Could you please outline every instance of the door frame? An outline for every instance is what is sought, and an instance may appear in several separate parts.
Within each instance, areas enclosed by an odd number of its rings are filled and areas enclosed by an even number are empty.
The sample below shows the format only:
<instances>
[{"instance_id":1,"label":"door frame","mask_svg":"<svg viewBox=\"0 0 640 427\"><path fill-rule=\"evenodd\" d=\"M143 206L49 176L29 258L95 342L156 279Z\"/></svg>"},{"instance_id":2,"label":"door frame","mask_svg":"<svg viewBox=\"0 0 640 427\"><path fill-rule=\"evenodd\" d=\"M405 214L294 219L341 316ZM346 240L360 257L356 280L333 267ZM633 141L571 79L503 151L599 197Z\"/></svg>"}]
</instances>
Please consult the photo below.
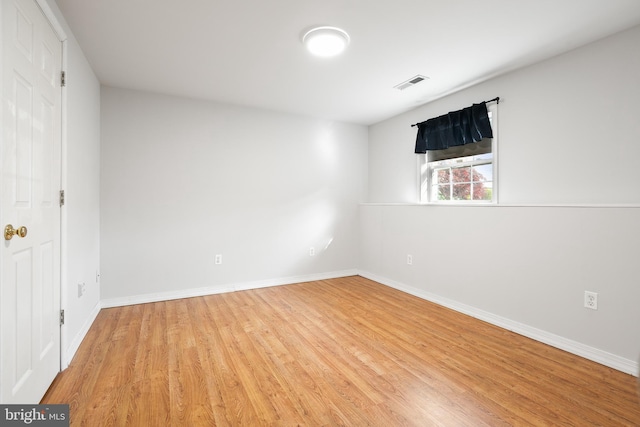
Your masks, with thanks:
<instances>
[{"instance_id":1,"label":"door frame","mask_svg":"<svg viewBox=\"0 0 640 427\"><path fill-rule=\"evenodd\" d=\"M66 209L62 206L60 212L60 309L65 311L68 306L67 277L67 216ZM68 39L67 32L63 26L64 18L61 14L59 17L49 4L48 0L34 0L40 8L56 35L60 41L62 50L62 71L66 73L68 62ZM61 136L60 171L61 175L60 180L60 190L65 190L67 183L67 91L65 86L61 86ZM66 325L60 325L60 371L66 369L69 364L67 352L67 345L68 337Z\"/></svg>"}]
</instances>

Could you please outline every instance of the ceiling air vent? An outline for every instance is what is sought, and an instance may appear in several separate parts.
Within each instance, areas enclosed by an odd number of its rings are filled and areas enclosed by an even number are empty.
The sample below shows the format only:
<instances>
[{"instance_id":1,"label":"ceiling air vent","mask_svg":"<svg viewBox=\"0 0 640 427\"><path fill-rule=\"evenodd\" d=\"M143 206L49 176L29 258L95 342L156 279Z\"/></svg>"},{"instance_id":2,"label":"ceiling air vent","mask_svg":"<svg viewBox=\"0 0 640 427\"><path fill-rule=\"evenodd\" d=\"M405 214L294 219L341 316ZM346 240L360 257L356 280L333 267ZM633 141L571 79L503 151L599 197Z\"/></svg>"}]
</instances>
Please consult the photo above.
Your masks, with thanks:
<instances>
[{"instance_id":1,"label":"ceiling air vent","mask_svg":"<svg viewBox=\"0 0 640 427\"><path fill-rule=\"evenodd\" d=\"M401 90L402 90L420 83L421 82L427 79L428 79L428 77L420 75L416 75L410 79L399 84L393 87L396 89Z\"/></svg>"}]
</instances>

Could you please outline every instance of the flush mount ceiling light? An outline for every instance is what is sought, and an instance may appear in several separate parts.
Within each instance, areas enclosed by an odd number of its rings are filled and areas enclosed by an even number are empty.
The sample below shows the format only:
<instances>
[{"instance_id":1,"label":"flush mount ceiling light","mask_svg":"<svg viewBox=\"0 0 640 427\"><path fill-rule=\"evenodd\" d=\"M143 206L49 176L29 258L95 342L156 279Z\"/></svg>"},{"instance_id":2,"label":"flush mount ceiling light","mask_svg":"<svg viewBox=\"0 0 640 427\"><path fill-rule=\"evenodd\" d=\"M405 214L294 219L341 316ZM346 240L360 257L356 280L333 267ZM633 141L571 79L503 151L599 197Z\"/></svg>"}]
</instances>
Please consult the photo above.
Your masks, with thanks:
<instances>
[{"instance_id":1,"label":"flush mount ceiling light","mask_svg":"<svg viewBox=\"0 0 640 427\"><path fill-rule=\"evenodd\" d=\"M317 56L326 57L334 56L340 54L350 42L350 37L344 30L334 27L324 26L314 28L305 33L302 39L304 44L311 53Z\"/></svg>"}]
</instances>

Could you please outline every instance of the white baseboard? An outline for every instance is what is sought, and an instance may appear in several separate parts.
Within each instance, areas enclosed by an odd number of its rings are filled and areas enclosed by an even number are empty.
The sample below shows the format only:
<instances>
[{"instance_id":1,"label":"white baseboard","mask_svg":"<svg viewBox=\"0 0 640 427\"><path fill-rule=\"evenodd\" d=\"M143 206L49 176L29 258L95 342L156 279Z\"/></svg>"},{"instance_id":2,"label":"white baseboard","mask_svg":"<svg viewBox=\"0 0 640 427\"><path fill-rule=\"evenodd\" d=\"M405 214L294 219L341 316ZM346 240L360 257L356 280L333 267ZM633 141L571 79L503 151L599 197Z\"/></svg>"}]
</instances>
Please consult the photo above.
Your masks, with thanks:
<instances>
[{"instance_id":1,"label":"white baseboard","mask_svg":"<svg viewBox=\"0 0 640 427\"><path fill-rule=\"evenodd\" d=\"M462 303L427 292L375 274L364 271L358 271L359 275L382 284L443 306L527 337L593 361L631 375L639 376L639 365L636 361L630 360L578 342L496 315Z\"/></svg>"},{"instance_id":2,"label":"white baseboard","mask_svg":"<svg viewBox=\"0 0 640 427\"><path fill-rule=\"evenodd\" d=\"M222 285L203 287L172 291L138 295L116 298L103 299L100 305L104 308L116 307L139 304L202 296L230 292L290 284L352 276L359 274L356 269L340 271L288 277Z\"/></svg>"},{"instance_id":3,"label":"white baseboard","mask_svg":"<svg viewBox=\"0 0 640 427\"><path fill-rule=\"evenodd\" d=\"M84 323L81 328L65 351L62 369L64 369L69 366L79 347L99 313L102 307L99 300L92 310L89 316Z\"/></svg>"}]
</instances>

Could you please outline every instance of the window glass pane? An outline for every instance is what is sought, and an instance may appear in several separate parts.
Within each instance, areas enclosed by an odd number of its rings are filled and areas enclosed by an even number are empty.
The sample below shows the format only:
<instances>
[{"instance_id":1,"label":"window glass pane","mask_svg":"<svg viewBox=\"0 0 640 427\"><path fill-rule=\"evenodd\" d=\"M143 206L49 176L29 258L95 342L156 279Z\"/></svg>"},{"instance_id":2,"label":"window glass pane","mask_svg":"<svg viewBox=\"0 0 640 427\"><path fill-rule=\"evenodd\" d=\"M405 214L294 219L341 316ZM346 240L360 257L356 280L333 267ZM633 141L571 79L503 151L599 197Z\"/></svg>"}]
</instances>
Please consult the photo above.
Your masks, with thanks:
<instances>
[{"instance_id":1,"label":"window glass pane","mask_svg":"<svg viewBox=\"0 0 640 427\"><path fill-rule=\"evenodd\" d=\"M455 183L467 183L471 182L471 167L459 167L461 168L456 168L452 170L452 181Z\"/></svg>"},{"instance_id":2,"label":"window glass pane","mask_svg":"<svg viewBox=\"0 0 640 427\"><path fill-rule=\"evenodd\" d=\"M446 168L448 169L440 169L436 171L437 173L437 182L440 183L449 183L450 181L450 169Z\"/></svg>"},{"instance_id":3,"label":"window glass pane","mask_svg":"<svg viewBox=\"0 0 640 427\"><path fill-rule=\"evenodd\" d=\"M451 186L447 184L448 185L438 185L437 188L437 200L451 200L450 192L451 188Z\"/></svg>"},{"instance_id":4,"label":"window glass pane","mask_svg":"<svg viewBox=\"0 0 640 427\"><path fill-rule=\"evenodd\" d=\"M478 183L474 184L473 191L473 200L488 200L488 201L492 200L492 188L488 182L489 186L485 183Z\"/></svg>"},{"instance_id":5,"label":"window glass pane","mask_svg":"<svg viewBox=\"0 0 640 427\"><path fill-rule=\"evenodd\" d=\"M472 176L474 182L481 182L492 181L492 164L486 164L484 165L480 165L473 167L473 171Z\"/></svg>"},{"instance_id":6,"label":"window glass pane","mask_svg":"<svg viewBox=\"0 0 640 427\"><path fill-rule=\"evenodd\" d=\"M470 182L465 184L453 184L452 199L455 200L471 200L471 186Z\"/></svg>"}]
</instances>

